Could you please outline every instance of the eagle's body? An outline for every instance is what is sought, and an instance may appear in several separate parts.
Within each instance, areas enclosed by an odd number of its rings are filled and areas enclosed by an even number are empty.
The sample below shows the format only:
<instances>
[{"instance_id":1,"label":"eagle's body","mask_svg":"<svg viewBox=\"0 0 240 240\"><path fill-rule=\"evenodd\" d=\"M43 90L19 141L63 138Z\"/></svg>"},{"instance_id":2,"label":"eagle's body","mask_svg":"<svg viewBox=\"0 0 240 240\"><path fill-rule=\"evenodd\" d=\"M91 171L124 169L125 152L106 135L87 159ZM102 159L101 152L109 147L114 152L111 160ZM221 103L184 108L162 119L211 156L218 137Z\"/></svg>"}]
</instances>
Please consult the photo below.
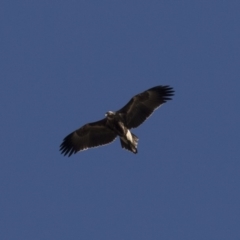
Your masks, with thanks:
<instances>
[{"instance_id":1,"label":"eagle's body","mask_svg":"<svg viewBox=\"0 0 240 240\"><path fill-rule=\"evenodd\" d=\"M107 119L106 126L107 126L117 134L120 138L122 148L128 149L134 153L137 153L137 146L138 138L133 134L130 131L126 126L126 121L124 121L124 117L119 113L110 111L105 114Z\"/></svg>"},{"instance_id":2,"label":"eagle's body","mask_svg":"<svg viewBox=\"0 0 240 240\"><path fill-rule=\"evenodd\" d=\"M121 146L126 149L134 153L138 153L137 152L138 137L131 133L130 129L138 126L146 120L152 113L157 108L168 100L170 100L174 92L172 88L168 86L158 86L152 88L133 97L124 107L117 111L109 111L105 114L105 118L99 121L87 124L65 137L60 147L61 153L69 156L79 151L84 150L89 148L107 144L111 142L118 136L120 137Z\"/></svg>"}]
</instances>

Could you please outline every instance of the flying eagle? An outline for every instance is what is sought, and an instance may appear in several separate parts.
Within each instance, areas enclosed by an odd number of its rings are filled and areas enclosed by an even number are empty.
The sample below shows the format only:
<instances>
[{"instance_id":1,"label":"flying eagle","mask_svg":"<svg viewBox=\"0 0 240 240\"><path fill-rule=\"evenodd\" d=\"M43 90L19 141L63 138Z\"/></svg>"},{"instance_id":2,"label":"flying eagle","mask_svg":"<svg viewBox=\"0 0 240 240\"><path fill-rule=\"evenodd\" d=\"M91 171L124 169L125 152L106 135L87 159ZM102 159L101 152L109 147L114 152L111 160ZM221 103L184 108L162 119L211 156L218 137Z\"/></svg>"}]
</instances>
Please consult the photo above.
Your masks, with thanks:
<instances>
[{"instance_id":1,"label":"flying eagle","mask_svg":"<svg viewBox=\"0 0 240 240\"><path fill-rule=\"evenodd\" d=\"M70 156L74 153L94 147L107 144L113 141L118 136L119 136L122 148L130 151L136 154L137 152L138 137L132 133L131 133L129 129L137 127L145 121L153 112L156 109L168 100L171 100L171 96L175 95L172 87L168 86L156 86L145 91L133 97L124 107L117 111L109 111L105 114L105 118L99 121L86 124L85 125L66 136L60 146L60 150L62 154Z\"/></svg>"}]
</instances>

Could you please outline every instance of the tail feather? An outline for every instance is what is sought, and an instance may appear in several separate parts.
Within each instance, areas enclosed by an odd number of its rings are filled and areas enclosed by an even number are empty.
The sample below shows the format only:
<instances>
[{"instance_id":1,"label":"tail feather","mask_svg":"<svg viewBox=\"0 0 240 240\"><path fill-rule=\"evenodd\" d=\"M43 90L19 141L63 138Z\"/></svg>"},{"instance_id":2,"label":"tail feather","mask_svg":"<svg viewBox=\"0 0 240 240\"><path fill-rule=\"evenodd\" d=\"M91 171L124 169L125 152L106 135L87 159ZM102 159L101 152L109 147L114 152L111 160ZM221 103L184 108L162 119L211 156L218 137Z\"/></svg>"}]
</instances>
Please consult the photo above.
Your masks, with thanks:
<instances>
[{"instance_id":1,"label":"tail feather","mask_svg":"<svg viewBox=\"0 0 240 240\"><path fill-rule=\"evenodd\" d=\"M139 140L137 136L132 133L131 132L132 136L132 142L128 140L125 138L120 138L120 140L122 148L126 149L136 154L138 152L137 148L138 140Z\"/></svg>"},{"instance_id":2,"label":"tail feather","mask_svg":"<svg viewBox=\"0 0 240 240\"><path fill-rule=\"evenodd\" d=\"M137 136L132 133L131 132L132 135L134 147L136 147L137 149L138 141L139 140Z\"/></svg>"}]
</instances>

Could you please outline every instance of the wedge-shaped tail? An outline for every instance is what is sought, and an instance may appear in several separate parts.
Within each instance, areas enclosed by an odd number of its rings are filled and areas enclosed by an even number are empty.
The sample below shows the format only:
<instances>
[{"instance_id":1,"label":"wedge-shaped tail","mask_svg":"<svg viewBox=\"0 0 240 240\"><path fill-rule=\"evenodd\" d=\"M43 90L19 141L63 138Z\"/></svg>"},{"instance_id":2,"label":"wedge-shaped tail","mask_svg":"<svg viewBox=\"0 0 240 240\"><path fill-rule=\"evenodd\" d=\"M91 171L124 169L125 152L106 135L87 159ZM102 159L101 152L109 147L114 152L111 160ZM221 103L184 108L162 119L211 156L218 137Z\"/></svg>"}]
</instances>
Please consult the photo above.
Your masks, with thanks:
<instances>
[{"instance_id":1,"label":"wedge-shaped tail","mask_svg":"<svg viewBox=\"0 0 240 240\"><path fill-rule=\"evenodd\" d=\"M132 137L132 141L128 140L125 138L120 138L120 140L122 148L126 149L136 154L138 152L137 149L138 140L139 140L137 136L132 133L131 132Z\"/></svg>"}]
</instances>

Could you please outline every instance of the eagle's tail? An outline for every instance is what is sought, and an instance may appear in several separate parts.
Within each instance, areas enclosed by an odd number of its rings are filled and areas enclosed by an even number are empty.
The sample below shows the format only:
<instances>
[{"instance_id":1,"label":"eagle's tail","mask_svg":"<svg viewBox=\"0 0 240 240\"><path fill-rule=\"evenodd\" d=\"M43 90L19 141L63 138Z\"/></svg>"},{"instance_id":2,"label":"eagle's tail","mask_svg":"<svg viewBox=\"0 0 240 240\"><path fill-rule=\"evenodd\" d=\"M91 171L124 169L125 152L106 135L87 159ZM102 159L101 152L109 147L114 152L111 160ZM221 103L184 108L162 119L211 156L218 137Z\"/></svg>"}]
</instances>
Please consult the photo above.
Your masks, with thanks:
<instances>
[{"instance_id":1,"label":"eagle's tail","mask_svg":"<svg viewBox=\"0 0 240 240\"><path fill-rule=\"evenodd\" d=\"M138 152L137 149L138 140L139 140L137 136L132 133L131 132L132 137L132 141L130 141L126 139L120 138L120 140L122 148L124 148L136 154Z\"/></svg>"}]
</instances>

